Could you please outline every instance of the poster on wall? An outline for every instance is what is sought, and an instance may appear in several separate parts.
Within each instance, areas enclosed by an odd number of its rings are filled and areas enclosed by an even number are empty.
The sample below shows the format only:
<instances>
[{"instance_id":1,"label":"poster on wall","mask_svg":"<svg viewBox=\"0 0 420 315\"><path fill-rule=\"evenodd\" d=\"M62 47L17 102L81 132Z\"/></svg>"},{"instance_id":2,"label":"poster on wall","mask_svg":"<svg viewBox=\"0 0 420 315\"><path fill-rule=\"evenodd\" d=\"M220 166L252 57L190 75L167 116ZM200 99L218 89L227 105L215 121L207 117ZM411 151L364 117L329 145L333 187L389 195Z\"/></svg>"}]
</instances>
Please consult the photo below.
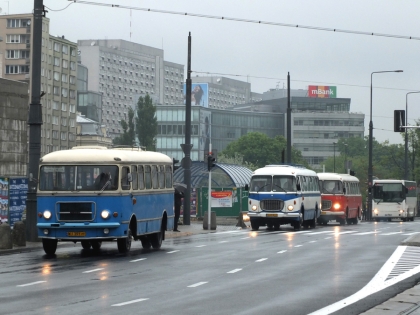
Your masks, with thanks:
<instances>
[{"instance_id":1,"label":"poster on wall","mask_svg":"<svg viewBox=\"0 0 420 315\"><path fill-rule=\"evenodd\" d=\"M9 223L13 228L14 223L22 220L22 215L26 210L26 205L28 185L28 178L10 178L9 181Z\"/></svg>"},{"instance_id":2,"label":"poster on wall","mask_svg":"<svg viewBox=\"0 0 420 315\"><path fill-rule=\"evenodd\" d=\"M197 192L196 188L192 188L191 190L190 199L190 216L192 217L196 217L197 213ZM183 212L185 199L183 197L182 199L182 203L180 212L180 216L183 217Z\"/></svg>"},{"instance_id":3,"label":"poster on wall","mask_svg":"<svg viewBox=\"0 0 420 315\"><path fill-rule=\"evenodd\" d=\"M232 191L212 191L211 194L211 206L212 208L221 207L232 207Z\"/></svg>"},{"instance_id":4,"label":"poster on wall","mask_svg":"<svg viewBox=\"0 0 420 315\"><path fill-rule=\"evenodd\" d=\"M9 182L8 178L0 178L0 218L1 222L8 222L8 202L9 202L8 198Z\"/></svg>"},{"instance_id":5,"label":"poster on wall","mask_svg":"<svg viewBox=\"0 0 420 315\"><path fill-rule=\"evenodd\" d=\"M204 107L209 107L209 100L208 102L209 94L208 83L192 83L191 88L191 104L192 106L197 105ZM186 84L184 84L183 89L184 100L184 104L185 104L186 96Z\"/></svg>"}]
</instances>

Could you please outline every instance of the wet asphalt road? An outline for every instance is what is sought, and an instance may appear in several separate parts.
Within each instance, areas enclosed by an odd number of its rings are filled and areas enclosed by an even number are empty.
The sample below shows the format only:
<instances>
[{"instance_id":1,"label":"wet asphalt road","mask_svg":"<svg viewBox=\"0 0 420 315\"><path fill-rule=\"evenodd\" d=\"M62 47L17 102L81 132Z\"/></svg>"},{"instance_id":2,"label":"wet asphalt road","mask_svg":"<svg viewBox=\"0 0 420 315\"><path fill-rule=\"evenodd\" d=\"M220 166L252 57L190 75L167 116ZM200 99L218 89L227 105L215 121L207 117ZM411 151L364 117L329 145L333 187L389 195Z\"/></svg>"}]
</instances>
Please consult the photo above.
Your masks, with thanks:
<instances>
[{"instance_id":1,"label":"wet asphalt road","mask_svg":"<svg viewBox=\"0 0 420 315\"><path fill-rule=\"evenodd\" d=\"M420 221L402 223L395 221L343 226L334 225L320 226L313 230L302 230L296 234L290 226L282 226L281 231L269 231L262 228L257 232L241 230L203 234L165 240L160 250L142 250L140 242L133 242L133 248L128 255L119 254L115 243L104 243L100 251L82 250L80 245L59 245L56 256L47 257L41 248L35 251L0 256L0 314L241 314L309 314L347 297L364 287L375 275L399 245L409 234L420 231ZM412 276L409 280L370 296L337 312L337 314L360 314L420 278Z\"/></svg>"}]
</instances>

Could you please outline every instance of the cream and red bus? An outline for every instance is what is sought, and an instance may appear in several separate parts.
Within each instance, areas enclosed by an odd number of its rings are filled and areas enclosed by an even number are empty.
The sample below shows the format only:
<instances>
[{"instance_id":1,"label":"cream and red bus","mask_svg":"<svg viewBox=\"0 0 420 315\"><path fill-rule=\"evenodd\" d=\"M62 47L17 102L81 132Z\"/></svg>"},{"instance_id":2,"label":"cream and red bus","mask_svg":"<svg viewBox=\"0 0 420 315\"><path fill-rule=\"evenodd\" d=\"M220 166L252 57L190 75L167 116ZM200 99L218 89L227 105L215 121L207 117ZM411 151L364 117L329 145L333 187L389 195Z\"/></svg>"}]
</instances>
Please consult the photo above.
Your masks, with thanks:
<instances>
[{"instance_id":1,"label":"cream and red bus","mask_svg":"<svg viewBox=\"0 0 420 315\"><path fill-rule=\"evenodd\" d=\"M318 173L320 185L322 204L322 209L320 217L318 219L318 223L326 225L330 220L334 220L342 225L346 224L357 224L360 217L361 219L362 203L362 196L359 187L359 181L357 177L348 174L326 173Z\"/></svg>"}]
</instances>

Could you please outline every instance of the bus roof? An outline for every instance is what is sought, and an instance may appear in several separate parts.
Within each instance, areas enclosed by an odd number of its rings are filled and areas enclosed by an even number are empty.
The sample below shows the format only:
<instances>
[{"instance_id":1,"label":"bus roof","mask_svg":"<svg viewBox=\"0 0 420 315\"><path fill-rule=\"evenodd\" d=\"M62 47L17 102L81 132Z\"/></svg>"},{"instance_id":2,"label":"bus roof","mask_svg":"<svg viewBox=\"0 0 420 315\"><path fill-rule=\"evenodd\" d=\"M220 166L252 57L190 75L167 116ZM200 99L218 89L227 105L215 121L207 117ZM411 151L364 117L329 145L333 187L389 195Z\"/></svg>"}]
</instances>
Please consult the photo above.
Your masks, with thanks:
<instances>
[{"instance_id":1,"label":"bus roof","mask_svg":"<svg viewBox=\"0 0 420 315\"><path fill-rule=\"evenodd\" d=\"M315 175L316 177L316 172L313 171L305 168L304 167L288 165L268 165L266 166L258 169L254 171L252 175L294 175L292 176L301 175Z\"/></svg>"},{"instance_id":2,"label":"bus roof","mask_svg":"<svg viewBox=\"0 0 420 315\"><path fill-rule=\"evenodd\" d=\"M416 183L415 181L406 180L402 179L375 179L374 178L373 183L401 183L405 182Z\"/></svg>"},{"instance_id":3,"label":"bus roof","mask_svg":"<svg viewBox=\"0 0 420 315\"><path fill-rule=\"evenodd\" d=\"M108 163L109 164L138 162L145 163L171 163L172 165L173 160L165 154L151 151L142 151L137 148L129 149L108 149L104 147L78 147L70 150L66 150L56 151L45 155L40 159L40 163L65 164L75 163L100 164Z\"/></svg>"},{"instance_id":4,"label":"bus roof","mask_svg":"<svg viewBox=\"0 0 420 315\"><path fill-rule=\"evenodd\" d=\"M319 173L317 174L320 180L337 180L359 182L359 179L356 177L348 174L330 173Z\"/></svg>"}]
</instances>

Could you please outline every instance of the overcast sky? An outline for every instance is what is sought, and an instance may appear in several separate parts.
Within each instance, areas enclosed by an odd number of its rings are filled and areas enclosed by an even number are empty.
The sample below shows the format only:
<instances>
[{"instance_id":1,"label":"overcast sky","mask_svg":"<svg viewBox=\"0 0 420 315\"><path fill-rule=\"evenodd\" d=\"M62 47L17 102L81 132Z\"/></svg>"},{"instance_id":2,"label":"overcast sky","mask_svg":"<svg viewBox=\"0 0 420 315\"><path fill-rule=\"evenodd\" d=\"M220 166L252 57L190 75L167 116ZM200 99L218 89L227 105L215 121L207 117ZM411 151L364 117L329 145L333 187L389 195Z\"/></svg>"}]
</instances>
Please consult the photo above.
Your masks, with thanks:
<instances>
[{"instance_id":1,"label":"overcast sky","mask_svg":"<svg viewBox=\"0 0 420 315\"><path fill-rule=\"evenodd\" d=\"M338 32L233 21L135 10L137 8L224 17L352 31L408 36L420 38L420 0L320 0L316 1L302 0L158 0L89 0L98 3L117 4L134 8L128 9L96 6L60 0L44 0L44 5L49 8L50 34L64 37L75 42L81 39L122 39L158 48L163 48L165 60L187 65L187 53L188 33L192 34L192 64L193 76L204 75L197 72L207 72L251 82L252 91L261 93L277 86L286 88L287 73L290 72L292 89L307 89L307 85L326 85L337 86L337 97L351 98L351 112L361 112L365 114L365 134L368 136L371 72L403 69L404 73L382 73L373 75L373 113L374 137L381 142L388 140L392 143L404 143L401 135L393 132L393 110L406 108L407 92L420 91L420 40L361 35ZM1 14L31 13L33 9L34 0L0 0ZM420 94L408 94L408 112L409 124L414 124L420 117Z\"/></svg>"}]
</instances>

